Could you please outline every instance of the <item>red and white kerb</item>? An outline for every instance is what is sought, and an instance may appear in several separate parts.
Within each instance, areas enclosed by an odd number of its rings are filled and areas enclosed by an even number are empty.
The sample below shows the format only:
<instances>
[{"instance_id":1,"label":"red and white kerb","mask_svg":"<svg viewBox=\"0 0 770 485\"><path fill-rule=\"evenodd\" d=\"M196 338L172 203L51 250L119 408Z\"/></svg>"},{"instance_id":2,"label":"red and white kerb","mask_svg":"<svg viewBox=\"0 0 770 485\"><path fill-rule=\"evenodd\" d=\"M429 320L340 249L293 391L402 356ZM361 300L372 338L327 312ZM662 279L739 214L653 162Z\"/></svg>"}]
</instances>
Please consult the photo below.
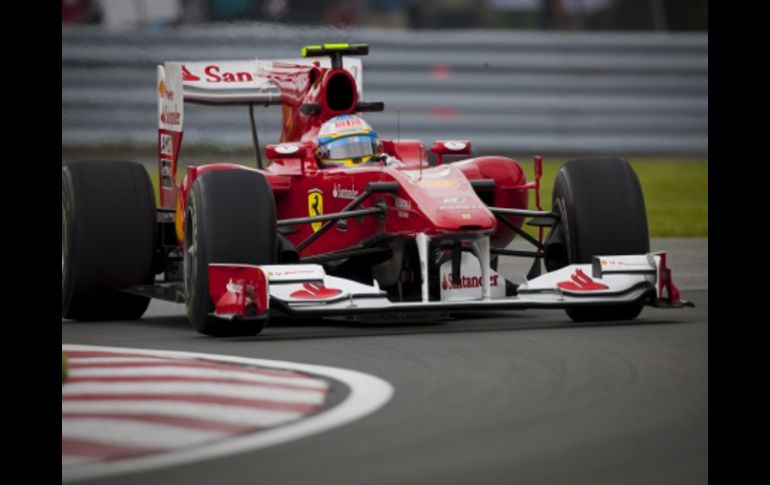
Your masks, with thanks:
<instances>
[{"instance_id":1,"label":"red and white kerb","mask_svg":"<svg viewBox=\"0 0 770 485\"><path fill-rule=\"evenodd\" d=\"M69 378L62 388L62 469L89 463L117 461L202 446L216 441L265 430L299 420L322 409L330 387L329 381L295 371L253 367L197 358L180 358L155 355L150 351L145 354L110 351L65 351L69 361Z\"/></svg>"}]
</instances>

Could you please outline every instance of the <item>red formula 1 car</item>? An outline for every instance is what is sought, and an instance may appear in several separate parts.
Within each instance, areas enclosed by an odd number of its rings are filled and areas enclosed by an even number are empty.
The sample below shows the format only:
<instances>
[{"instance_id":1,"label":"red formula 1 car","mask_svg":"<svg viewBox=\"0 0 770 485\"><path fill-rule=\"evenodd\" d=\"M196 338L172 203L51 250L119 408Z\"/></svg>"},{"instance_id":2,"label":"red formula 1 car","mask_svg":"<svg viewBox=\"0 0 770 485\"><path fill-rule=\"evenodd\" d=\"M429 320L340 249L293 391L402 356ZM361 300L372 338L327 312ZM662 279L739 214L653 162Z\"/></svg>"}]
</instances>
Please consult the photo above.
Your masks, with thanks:
<instances>
[{"instance_id":1,"label":"red formula 1 car","mask_svg":"<svg viewBox=\"0 0 770 485\"><path fill-rule=\"evenodd\" d=\"M536 308L562 308L575 320L632 319L646 305L683 307L663 253L650 253L644 201L638 179L629 164L620 158L577 159L562 166L555 183L552 212L540 209L539 191L541 160L535 157L535 180L528 182L518 162L502 156L484 156L447 163L445 158L471 154L470 140L435 141L430 149L436 158L432 164L420 140L379 138L359 114L383 109L383 103L362 101L362 63L355 57L368 54L367 45L328 44L303 48L303 59L168 63L158 67L159 209L148 174L141 165L128 162L69 162L62 166L62 316L71 319L135 319L141 317L152 297L185 303L193 328L208 335L246 335L261 332L270 315L306 316L409 315L418 312L449 313L462 310ZM258 168L223 163L189 167L181 184L176 181L186 103L249 106ZM280 105L283 119L280 143L266 146L263 164L253 117L253 105ZM499 275L497 262L504 257L532 258L534 264L527 275ZM508 249L516 235L532 243L530 251ZM525 222L540 227L540 238L532 237L521 228ZM536 210L528 209L529 191L535 191Z\"/></svg>"}]
</instances>

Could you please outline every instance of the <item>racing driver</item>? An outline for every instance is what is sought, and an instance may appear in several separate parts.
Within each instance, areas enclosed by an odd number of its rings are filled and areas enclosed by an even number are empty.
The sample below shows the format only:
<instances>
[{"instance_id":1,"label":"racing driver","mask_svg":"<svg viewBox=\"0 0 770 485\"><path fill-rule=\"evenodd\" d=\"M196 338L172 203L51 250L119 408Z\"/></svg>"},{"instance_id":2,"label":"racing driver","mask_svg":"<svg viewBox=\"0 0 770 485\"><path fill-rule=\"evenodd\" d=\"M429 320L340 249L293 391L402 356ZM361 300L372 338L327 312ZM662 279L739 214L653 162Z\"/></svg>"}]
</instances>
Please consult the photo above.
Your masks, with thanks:
<instances>
[{"instance_id":1,"label":"racing driver","mask_svg":"<svg viewBox=\"0 0 770 485\"><path fill-rule=\"evenodd\" d=\"M322 124L317 139L317 156L321 168L338 168L353 167L382 162L389 166L403 166L402 162L395 157L382 153L382 146L376 133L367 122L358 116L346 114L334 117Z\"/></svg>"}]
</instances>

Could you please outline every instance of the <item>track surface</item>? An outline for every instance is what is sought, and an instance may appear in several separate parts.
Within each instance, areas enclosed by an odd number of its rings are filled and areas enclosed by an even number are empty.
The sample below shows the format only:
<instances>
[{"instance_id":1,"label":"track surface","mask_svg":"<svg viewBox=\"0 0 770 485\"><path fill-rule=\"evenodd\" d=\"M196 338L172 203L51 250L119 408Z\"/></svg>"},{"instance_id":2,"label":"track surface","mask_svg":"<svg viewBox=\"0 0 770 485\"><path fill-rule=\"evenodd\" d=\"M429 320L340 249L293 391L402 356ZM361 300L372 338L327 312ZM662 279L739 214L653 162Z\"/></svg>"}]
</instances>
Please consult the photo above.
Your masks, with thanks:
<instances>
[{"instance_id":1,"label":"track surface","mask_svg":"<svg viewBox=\"0 0 770 485\"><path fill-rule=\"evenodd\" d=\"M274 447L193 464L97 480L92 483L126 484L295 483L334 484L479 484L483 483L550 484L701 484L707 482L708 420L708 240L662 240L653 242L653 249L666 249L684 298L696 302L696 309L672 310L645 309L640 318L632 323L598 325L574 324L560 311L498 312L484 318L477 315L439 324L355 325L325 321L275 322L260 336L252 339L209 339L192 332L180 306L153 303L146 317L137 322L89 323L62 322L62 343L105 345L204 352L293 361L353 369L379 376L394 385L394 397L383 409L357 422L313 436Z\"/></svg>"}]
</instances>

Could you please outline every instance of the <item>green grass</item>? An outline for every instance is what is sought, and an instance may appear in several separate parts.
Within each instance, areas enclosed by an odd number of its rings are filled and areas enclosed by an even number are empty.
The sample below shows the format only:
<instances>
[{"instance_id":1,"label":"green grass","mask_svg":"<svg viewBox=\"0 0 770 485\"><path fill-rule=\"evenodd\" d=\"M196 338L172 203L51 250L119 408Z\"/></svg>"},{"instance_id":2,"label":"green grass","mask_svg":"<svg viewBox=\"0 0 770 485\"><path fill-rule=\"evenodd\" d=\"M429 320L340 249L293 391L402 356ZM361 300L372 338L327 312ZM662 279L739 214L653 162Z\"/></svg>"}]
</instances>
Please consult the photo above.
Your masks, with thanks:
<instances>
[{"instance_id":1,"label":"green grass","mask_svg":"<svg viewBox=\"0 0 770 485\"><path fill-rule=\"evenodd\" d=\"M638 174L643 188L651 235L655 237L708 237L708 161L687 161L668 163L645 161L631 162Z\"/></svg>"},{"instance_id":2,"label":"green grass","mask_svg":"<svg viewBox=\"0 0 770 485\"><path fill-rule=\"evenodd\" d=\"M643 189L650 233L650 237L708 237L708 161L704 159L659 159L626 157L639 177ZM541 184L541 204L544 210L550 210L553 185L559 169L566 160L560 159L544 160ZM534 178L533 162L519 159L519 163L523 166L529 181ZM530 208L535 208L535 196L530 194ZM529 232L535 236L537 230L528 227Z\"/></svg>"},{"instance_id":3,"label":"green grass","mask_svg":"<svg viewBox=\"0 0 770 485\"><path fill-rule=\"evenodd\" d=\"M636 159L629 156L627 159L638 174L644 193L650 233L650 237L708 237L708 161L704 159ZM550 210L553 184L559 169L565 160L561 159L545 159L543 166L543 176L541 180L541 199L543 209ZM534 178L533 162L523 159L516 159L523 166L529 181ZM158 176L156 171L150 171L157 199ZM530 193L530 209L535 207L534 193ZM185 170L180 164L178 177L181 181ZM533 235L537 234L537 229L527 226L527 230Z\"/></svg>"}]
</instances>

